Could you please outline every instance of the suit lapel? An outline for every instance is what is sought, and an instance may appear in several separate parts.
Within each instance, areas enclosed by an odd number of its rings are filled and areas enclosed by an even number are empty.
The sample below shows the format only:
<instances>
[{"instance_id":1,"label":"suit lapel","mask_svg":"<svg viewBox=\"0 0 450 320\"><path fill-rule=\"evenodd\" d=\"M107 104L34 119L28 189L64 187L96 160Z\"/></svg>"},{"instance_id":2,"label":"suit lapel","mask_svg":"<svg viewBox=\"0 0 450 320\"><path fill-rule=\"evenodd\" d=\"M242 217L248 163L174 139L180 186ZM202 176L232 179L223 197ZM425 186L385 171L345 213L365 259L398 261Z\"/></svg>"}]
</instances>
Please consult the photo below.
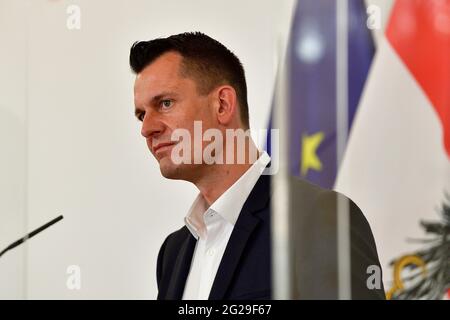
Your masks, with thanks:
<instances>
[{"instance_id":1,"label":"suit lapel","mask_svg":"<svg viewBox=\"0 0 450 320\"><path fill-rule=\"evenodd\" d=\"M175 264L173 271L173 275L170 280L167 292L166 299L171 300L181 300L189 271L196 243L196 240L189 231L186 232L186 238L183 242L180 248Z\"/></svg>"},{"instance_id":2,"label":"suit lapel","mask_svg":"<svg viewBox=\"0 0 450 320\"><path fill-rule=\"evenodd\" d=\"M255 228L262 219L256 214L266 207L270 198L270 177L266 175L262 175L251 192L242 209L229 240L222 259L209 296L209 300L218 300L223 299L230 284L235 271L239 263L242 254L246 246L248 240Z\"/></svg>"}]
</instances>

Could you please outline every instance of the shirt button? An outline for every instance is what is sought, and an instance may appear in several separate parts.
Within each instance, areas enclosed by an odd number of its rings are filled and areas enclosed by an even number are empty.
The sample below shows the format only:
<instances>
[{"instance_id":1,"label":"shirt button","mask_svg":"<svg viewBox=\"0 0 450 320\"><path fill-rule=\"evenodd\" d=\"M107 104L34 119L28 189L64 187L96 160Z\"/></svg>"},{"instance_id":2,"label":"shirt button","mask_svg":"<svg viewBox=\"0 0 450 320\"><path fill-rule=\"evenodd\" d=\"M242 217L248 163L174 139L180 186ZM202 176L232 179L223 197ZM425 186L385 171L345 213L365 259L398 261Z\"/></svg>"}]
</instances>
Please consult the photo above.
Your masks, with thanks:
<instances>
[{"instance_id":1,"label":"shirt button","mask_svg":"<svg viewBox=\"0 0 450 320\"><path fill-rule=\"evenodd\" d=\"M215 250L211 248L212 249L208 249L206 253L207 253L207 255L211 257L212 256L215 254Z\"/></svg>"}]
</instances>

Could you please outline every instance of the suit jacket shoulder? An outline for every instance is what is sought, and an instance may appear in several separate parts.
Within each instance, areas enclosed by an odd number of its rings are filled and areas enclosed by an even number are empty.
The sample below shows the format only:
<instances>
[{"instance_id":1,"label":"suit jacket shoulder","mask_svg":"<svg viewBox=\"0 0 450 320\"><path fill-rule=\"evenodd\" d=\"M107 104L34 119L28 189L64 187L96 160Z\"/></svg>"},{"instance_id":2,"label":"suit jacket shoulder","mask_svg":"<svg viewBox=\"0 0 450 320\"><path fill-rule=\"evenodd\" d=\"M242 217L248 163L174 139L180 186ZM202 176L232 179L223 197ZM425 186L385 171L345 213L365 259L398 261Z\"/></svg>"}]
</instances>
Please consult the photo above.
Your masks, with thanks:
<instances>
[{"instance_id":1,"label":"suit jacket shoulder","mask_svg":"<svg viewBox=\"0 0 450 320\"><path fill-rule=\"evenodd\" d=\"M193 245L197 242L185 225L183 227L167 236L159 251L157 261L157 275L158 295L158 299L167 295L168 286L176 270L174 270L177 262L180 263L180 254L183 249L186 250L193 249ZM182 245L188 243L187 247Z\"/></svg>"},{"instance_id":2,"label":"suit jacket shoulder","mask_svg":"<svg viewBox=\"0 0 450 320\"><path fill-rule=\"evenodd\" d=\"M295 266L296 274L299 285L296 289L299 298L338 299L338 259L343 257L338 248L338 216L340 211L347 212L348 230L348 238L350 246L351 294L352 299L385 299L380 265L375 242L370 226L359 207L350 199L344 195L332 190L324 189L299 178L292 178L291 198L293 211L293 227L295 258ZM374 267L379 271L379 278L378 287L374 288L368 286L369 270ZM310 266L305 268L305 264Z\"/></svg>"}]
</instances>

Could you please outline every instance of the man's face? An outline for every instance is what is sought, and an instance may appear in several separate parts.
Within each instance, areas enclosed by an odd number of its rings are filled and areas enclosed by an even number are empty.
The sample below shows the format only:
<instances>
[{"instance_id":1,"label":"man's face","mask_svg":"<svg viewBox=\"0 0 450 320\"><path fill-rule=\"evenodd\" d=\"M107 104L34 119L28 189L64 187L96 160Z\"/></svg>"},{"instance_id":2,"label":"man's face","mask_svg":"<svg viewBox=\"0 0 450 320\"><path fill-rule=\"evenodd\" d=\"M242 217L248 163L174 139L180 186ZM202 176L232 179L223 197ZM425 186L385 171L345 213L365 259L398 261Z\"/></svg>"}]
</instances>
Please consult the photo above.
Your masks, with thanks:
<instances>
[{"instance_id":1,"label":"man's face","mask_svg":"<svg viewBox=\"0 0 450 320\"><path fill-rule=\"evenodd\" d=\"M194 121L202 121L203 130L215 126L213 108L211 108L209 96L199 94L194 80L180 75L182 57L178 53L169 52L162 55L141 71L136 78L134 88L134 98L136 115L142 122L141 134L145 137L149 149L159 163L162 175L168 178L192 181L199 172L201 165L187 164L175 164L171 158L171 153L176 142L171 141L172 132L177 129L182 128L190 132L191 137L194 137Z\"/></svg>"}]
</instances>

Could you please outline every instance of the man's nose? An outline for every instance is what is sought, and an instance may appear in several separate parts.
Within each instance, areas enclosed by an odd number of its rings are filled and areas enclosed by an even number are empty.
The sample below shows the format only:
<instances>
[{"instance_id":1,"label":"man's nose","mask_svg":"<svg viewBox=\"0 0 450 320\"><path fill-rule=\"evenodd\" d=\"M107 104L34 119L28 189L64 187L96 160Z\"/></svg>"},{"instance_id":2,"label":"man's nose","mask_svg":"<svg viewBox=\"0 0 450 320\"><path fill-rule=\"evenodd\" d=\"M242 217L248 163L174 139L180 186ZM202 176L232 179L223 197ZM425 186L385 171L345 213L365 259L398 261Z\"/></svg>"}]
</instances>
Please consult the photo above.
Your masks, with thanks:
<instances>
[{"instance_id":1,"label":"man's nose","mask_svg":"<svg viewBox=\"0 0 450 320\"><path fill-rule=\"evenodd\" d=\"M149 138L162 133L164 129L164 125L157 117L150 113L146 113L142 122L141 133L142 137Z\"/></svg>"}]
</instances>

